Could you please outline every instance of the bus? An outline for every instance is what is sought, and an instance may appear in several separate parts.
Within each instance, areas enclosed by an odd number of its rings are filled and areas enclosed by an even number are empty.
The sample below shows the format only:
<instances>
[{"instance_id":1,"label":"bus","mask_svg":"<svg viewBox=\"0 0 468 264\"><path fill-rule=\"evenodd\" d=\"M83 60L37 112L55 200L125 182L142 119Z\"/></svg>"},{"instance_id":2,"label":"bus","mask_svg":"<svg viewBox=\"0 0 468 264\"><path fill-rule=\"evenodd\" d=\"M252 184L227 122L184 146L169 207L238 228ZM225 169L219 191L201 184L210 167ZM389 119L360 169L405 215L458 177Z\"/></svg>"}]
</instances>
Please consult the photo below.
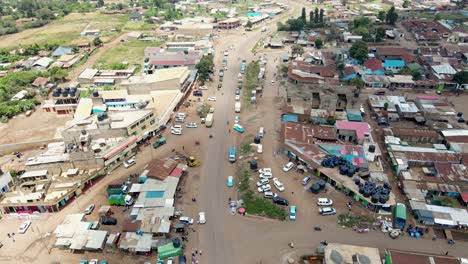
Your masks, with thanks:
<instances>
[{"instance_id":1,"label":"bus","mask_svg":"<svg viewBox=\"0 0 468 264\"><path fill-rule=\"evenodd\" d=\"M400 229L404 229L404 228L406 224L406 207L405 205L401 203L397 203L395 209L394 223L394 227Z\"/></svg>"},{"instance_id":2,"label":"bus","mask_svg":"<svg viewBox=\"0 0 468 264\"><path fill-rule=\"evenodd\" d=\"M236 160L236 148L234 147L230 147L229 150L229 155L228 160L231 162L235 162Z\"/></svg>"}]
</instances>

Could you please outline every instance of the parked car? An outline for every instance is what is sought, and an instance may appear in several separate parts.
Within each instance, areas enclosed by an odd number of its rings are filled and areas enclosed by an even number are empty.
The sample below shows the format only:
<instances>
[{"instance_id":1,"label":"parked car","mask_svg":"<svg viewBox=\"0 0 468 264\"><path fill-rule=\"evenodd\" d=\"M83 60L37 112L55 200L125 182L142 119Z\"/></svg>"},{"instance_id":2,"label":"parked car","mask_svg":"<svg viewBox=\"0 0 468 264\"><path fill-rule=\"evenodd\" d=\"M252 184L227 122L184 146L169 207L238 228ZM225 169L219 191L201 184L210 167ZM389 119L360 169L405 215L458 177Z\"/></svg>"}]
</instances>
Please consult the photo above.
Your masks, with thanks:
<instances>
[{"instance_id":1,"label":"parked car","mask_svg":"<svg viewBox=\"0 0 468 264\"><path fill-rule=\"evenodd\" d=\"M259 169L259 173L262 174L272 174L272 169L270 168L261 168L263 169Z\"/></svg>"},{"instance_id":2,"label":"parked car","mask_svg":"<svg viewBox=\"0 0 468 264\"><path fill-rule=\"evenodd\" d=\"M178 135L182 135L182 131L183 130L173 129L171 130L171 134Z\"/></svg>"},{"instance_id":3,"label":"parked car","mask_svg":"<svg viewBox=\"0 0 468 264\"><path fill-rule=\"evenodd\" d=\"M203 96L203 94L201 90L197 90L193 91L193 96L198 96L199 97Z\"/></svg>"},{"instance_id":4,"label":"parked car","mask_svg":"<svg viewBox=\"0 0 468 264\"><path fill-rule=\"evenodd\" d=\"M103 225L116 225L117 223L117 219L112 217L103 217L100 219L100 223Z\"/></svg>"},{"instance_id":5,"label":"parked car","mask_svg":"<svg viewBox=\"0 0 468 264\"><path fill-rule=\"evenodd\" d=\"M259 174L259 178L271 179L273 175L271 173L265 172L266 173L261 173Z\"/></svg>"},{"instance_id":6,"label":"parked car","mask_svg":"<svg viewBox=\"0 0 468 264\"><path fill-rule=\"evenodd\" d=\"M280 205L287 206L289 205L289 202L285 199L278 196L279 197L274 197L273 200L273 202Z\"/></svg>"},{"instance_id":7,"label":"parked car","mask_svg":"<svg viewBox=\"0 0 468 264\"><path fill-rule=\"evenodd\" d=\"M293 162L289 162L283 166L283 171L287 172L292 169L295 165Z\"/></svg>"},{"instance_id":8,"label":"parked car","mask_svg":"<svg viewBox=\"0 0 468 264\"><path fill-rule=\"evenodd\" d=\"M264 193L264 197L268 199L271 199L277 197L279 196L275 193L270 191L269 191L265 192Z\"/></svg>"},{"instance_id":9,"label":"parked car","mask_svg":"<svg viewBox=\"0 0 468 264\"><path fill-rule=\"evenodd\" d=\"M319 213L322 215L332 215L336 214L336 209L331 207L324 207L319 209Z\"/></svg>"},{"instance_id":10,"label":"parked car","mask_svg":"<svg viewBox=\"0 0 468 264\"><path fill-rule=\"evenodd\" d=\"M208 90L208 87L206 86L200 86L199 89L202 90Z\"/></svg>"},{"instance_id":11,"label":"parked car","mask_svg":"<svg viewBox=\"0 0 468 264\"><path fill-rule=\"evenodd\" d=\"M317 205L322 206L329 206L333 205L333 201L331 199L325 198L318 198L317 201Z\"/></svg>"},{"instance_id":12,"label":"parked car","mask_svg":"<svg viewBox=\"0 0 468 264\"><path fill-rule=\"evenodd\" d=\"M222 88L222 83L219 83L218 85L218 89Z\"/></svg>"},{"instance_id":13,"label":"parked car","mask_svg":"<svg viewBox=\"0 0 468 264\"><path fill-rule=\"evenodd\" d=\"M267 184L260 186L257 188L258 192L262 193L267 191L271 191L271 185Z\"/></svg>"},{"instance_id":14,"label":"parked car","mask_svg":"<svg viewBox=\"0 0 468 264\"><path fill-rule=\"evenodd\" d=\"M20 226L18 230L19 235L20 234L24 234L28 229L31 224L31 221L27 220L28 221L23 222Z\"/></svg>"},{"instance_id":15,"label":"parked car","mask_svg":"<svg viewBox=\"0 0 468 264\"><path fill-rule=\"evenodd\" d=\"M302 185L306 185L311 181L312 177L311 176L308 176L304 177L302 181Z\"/></svg>"},{"instance_id":16,"label":"parked car","mask_svg":"<svg viewBox=\"0 0 468 264\"><path fill-rule=\"evenodd\" d=\"M280 182L278 178L273 178L273 183L276 188L281 192L283 192L285 189L284 185Z\"/></svg>"},{"instance_id":17,"label":"parked car","mask_svg":"<svg viewBox=\"0 0 468 264\"><path fill-rule=\"evenodd\" d=\"M87 215L91 214L95 207L95 206L94 204L90 204L85 210L86 211L84 211L86 215Z\"/></svg>"},{"instance_id":18,"label":"parked car","mask_svg":"<svg viewBox=\"0 0 468 264\"><path fill-rule=\"evenodd\" d=\"M237 89L236 88L235 95L240 95L240 91L241 90Z\"/></svg>"},{"instance_id":19,"label":"parked car","mask_svg":"<svg viewBox=\"0 0 468 264\"><path fill-rule=\"evenodd\" d=\"M198 224L205 224L206 222L206 217L205 212L199 212L199 217Z\"/></svg>"},{"instance_id":20,"label":"parked car","mask_svg":"<svg viewBox=\"0 0 468 264\"><path fill-rule=\"evenodd\" d=\"M98 259L91 259L89 262L89 264L98 264Z\"/></svg>"},{"instance_id":21,"label":"parked car","mask_svg":"<svg viewBox=\"0 0 468 264\"><path fill-rule=\"evenodd\" d=\"M269 184L269 180L264 178L260 178L257 182L257 186L259 187L266 184Z\"/></svg>"},{"instance_id":22,"label":"parked car","mask_svg":"<svg viewBox=\"0 0 468 264\"><path fill-rule=\"evenodd\" d=\"M295 207L294 205L290 207L289 215L289 219L293 221L296 220L296 205Z\"/></svg>"},{"instance_id":23,"label":"parked car","mask_svg":"<svg viewBox=\"0 0 468 264\"><path fill-rule=\"evenodd\" d=\"M173 257L169 257L167 260L166 264L173 264L174 262L174 258Z\"/></svg>"},{"instance_id":24,"label":"parked car","mask_svg":"<svg viewBox=\"0 0 468 264\"><path fill-rule=\"evenodd\" d=\"M240 101L240 95L236 95L235 97L235 101Z\"/></svg>"},{"instance_id":25,"label":"parked car","mask_svg":"<svg viewBox=\"0 0 468 264\"><path fill-rule=\"evenodd\" d=\"M176 117L185 118L186 117L186 113L180 112L179 111L176 115Z\"/></svg>"},{"instance_id":26,"label":"parked car","mask_svg":"<svg viewBox=\"0 0 468 264\"><path fill-rule=\"evenodd\" d=\"M182 123L185 122L185 118L180 117L176 117L175 119L175 123L176 122Z\"/></svg>"},{"instance_id":27,"label":"parked car","mask_svg":"<svg viewBox=\"0 0 468 264\"><path fill-rule=\"evenodd\" d=\"M236 125L237 124L241 121L240 120L239 116L235 116L235 117L234 121Z\"/></svg>"},{"instance_id":28,"label":"parked car","mask_svg":"<svg viewBox=\"0 0 468 264\"><path fill-rule=\"evenodd\" d=\"M102 260L98 263L101 264L108 264L107 260Z\"/></svg>"},{"instance_id":29,"label":"parked car","mask_svg":"<svg viewBox=\"0 0 468 264\"><path fill-rule=\"evenodd\" d=\"M216 97L210 97L206 99L209 101L216 101Z\"/></svg>"},{"instance_id":30,"label":"parked car","mask_svg":"<svg viewBox=\"0 0 468 264\"><path fill-rule=\"evenodd\" d=\"M80 260L80 262L78 263L83 264L88 264L89 263L88 260Z\"/></svg>"},{"instance_id":31,"label":"parked car","mask_svg":"<svg viewBox=\"0 0 468 264\"><path fill-rule=\"evenodd\" d=\"M182 125L172 125L171 128L171 130L182 130L183 126L182 128Z\"/></svg>"},{"instance_id":32,"label":"parked car","mask_svg":"<svg viewBox=\"0 0 468 264\"><path fill-rule=\"evenodd\" d=\"M193 122L190 122L186 124L186 127L189 128L197 128L197 126L198 128L197 123Z\"/></svg>"},{"instance_id":33,"label":"parked car","mask_svg":"<svg viewBox=\"0 0 468 264\"><path fill-rule=\"evenodd\" d=\"M130 158L129 160L125 161L124 162L124 167L127 168L128 168L136 164L135 157Z\"/></svg>"},{"instance_id":34,"label":"parked car","mask_svg":"<svg viewBox=\"0 0 468 264\"><path fill-rule=\"evenodd\" d=\"M181 216L179 219L179 221L185 224L193 225L192 224L194 223L194 219L186 216Z\"/></svg>"},{"instance_id":35,"label":"parked car","mask_svg":"<svg viewBox=\"0 0 468 264\"><path fill-rule=\"evenodd\" d=\"M230 187L232 187L234 184L233 176L228 176L227 182L227 186Z\"/></svg>"}]
</instances>

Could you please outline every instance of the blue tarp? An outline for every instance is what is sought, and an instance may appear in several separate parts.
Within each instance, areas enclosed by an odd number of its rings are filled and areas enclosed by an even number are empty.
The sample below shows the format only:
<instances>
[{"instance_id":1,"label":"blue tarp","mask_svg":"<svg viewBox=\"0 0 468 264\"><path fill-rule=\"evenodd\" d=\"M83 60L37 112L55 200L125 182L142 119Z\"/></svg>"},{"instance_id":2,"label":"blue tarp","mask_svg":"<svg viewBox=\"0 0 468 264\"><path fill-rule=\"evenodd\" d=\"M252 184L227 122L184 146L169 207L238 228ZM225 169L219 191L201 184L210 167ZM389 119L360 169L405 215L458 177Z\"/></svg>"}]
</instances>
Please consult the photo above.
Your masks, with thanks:
<instances>
[{"instance_id":1,"label":"blue tarp","mask_svg":"<svg viewBox=\"0 0 468 264\"><path fill-rule=\"evenodd\" d=\"M298 121L298 117L297 115L287 114L285 115L283 115L282 120L284 122L293 122L297 123Z\"/></svg>"}]
</instances>

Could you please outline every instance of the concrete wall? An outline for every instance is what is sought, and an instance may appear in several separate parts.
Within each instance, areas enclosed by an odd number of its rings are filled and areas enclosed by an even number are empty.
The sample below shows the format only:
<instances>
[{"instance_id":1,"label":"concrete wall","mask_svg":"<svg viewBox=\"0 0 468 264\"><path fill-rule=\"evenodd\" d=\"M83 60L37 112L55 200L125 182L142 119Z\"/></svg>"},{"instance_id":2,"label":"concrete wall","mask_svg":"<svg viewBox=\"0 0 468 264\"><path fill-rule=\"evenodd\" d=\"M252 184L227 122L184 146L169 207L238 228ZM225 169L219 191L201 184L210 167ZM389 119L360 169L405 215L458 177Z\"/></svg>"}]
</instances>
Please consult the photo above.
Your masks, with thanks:
<instances>
[{"instance_id":1,"label":"concrete wall","mask_svg":"<svg viewBox=\"0 0 468 264\"><path fill-rule=\"evenodd\" d=\"M63 141L60 139L48 139L44 140L28 142L15 143L11 144L0 145L0 155L7 155L17 151L19 152L35 148L38 148L44 145L46 145L53 142L58 142Z\"/></svg>"}]
</instances>

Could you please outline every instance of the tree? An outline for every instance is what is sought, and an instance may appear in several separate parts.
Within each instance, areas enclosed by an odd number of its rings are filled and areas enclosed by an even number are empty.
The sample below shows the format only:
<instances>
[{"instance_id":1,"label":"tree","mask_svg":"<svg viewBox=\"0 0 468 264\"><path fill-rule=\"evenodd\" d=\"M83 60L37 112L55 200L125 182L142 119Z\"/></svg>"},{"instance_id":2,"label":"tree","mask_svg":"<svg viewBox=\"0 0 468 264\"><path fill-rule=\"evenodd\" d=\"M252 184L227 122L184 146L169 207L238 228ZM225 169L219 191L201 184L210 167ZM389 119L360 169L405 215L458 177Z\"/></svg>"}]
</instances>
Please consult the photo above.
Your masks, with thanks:
<instances>
[{"instance_id":1,"label":"tree","mask_svg":"<svg viewBox=\"0 0 468 264\"><path fill-rule=\"evenodd\" d=\"M420 80L422 79L422 75L420 71L414 71L412 74L413 81L414 80Z\"/></svg>"},{"instance_id":2,"label":"tree","mask_svg":"<svg viewBox=\"0 0 468 264\"><path fill-rule=\"evenodd\" d=\"M382 41L386 34L385 28L382 27L378 27L376 30L375 37L375 41L378 42Z\"/></svg>"},{"instance_id":3,"label":"tree","mask_svg":"<svg viewBox=\"0 0 468 264\"><path fill-rule=\"evenodd\" d=\"M309 13L309 22L311 25L314 21L314 12L311 10Z\"/></svg>"},{"instance_id":4,"label":"tree","mask_svg":"<svg viewBox=\"0 0 468 264\"><path fill-rule=\"evenodd\" d=\"M67 76L68 76L68 72L65 70L58 67L53 67L48 70L52 82L62 81L65 81Z\"/></svg>"},{"instance_id":5,"label":"tree","mask_svg":"<svg viewBox=\"0 0 468 264\"><path fill-rule=\"evenodd\" d=\"M378 15L377 16L378 19L382 22L384 22L386 18L386 14L385 11L379 11Z\"/></svg>"},{"instance_id":6,"label":"tree","mask_svg":"<svg viewBox=\"0 0 468 264\"><path fill-rule=\"evenodd\" d=\"M408 0L404 0L402 6L404 8L408 8L409 6L409 1Z\"/></svg>"},{"instance_id":7,"label":"tree","mask_svg":"<svg viewBox=\"0 0 468 264\"><path fill-rule=\"evenodd\" d=\"M196 66L196 68L198 71L199 72L199 76L198 77L202 85L204 84L206 80L208 75L213 71L214 66L213 59L213 55L204 55Z\"/></svg>"},{"instance_id":8,"label":"tree","mask_svg":"<svg viewBox=\"0 0 468 264\"><path fill-rule=\"evenodd\" d=\"M253 25L251 21L249 20L248 20L245 26L247 28L251 29Z\"/></svg>"},{"instance_id":9,"label":"tree","mask_svg":"<svg viewBox=\"0 0 468 264\"><path fill-rule=\"evenodd\" d=\"M322 25L324 21L324 10L322 9L320 9L319 16L319 21Z\"/></svg>"},{"instance_id":10,"label":"tree","mask_svg":"<svg viewBox=\"0 0 468 264\"><path fill-rule=\"evenodd\" d=\"M395 8L393 5L388 11L386 15L386 20L385 18L386 23L391 25L395 25L395 24L398 19L398 15L395 10Z\"/></svg>"},{"instance_id":11,"label":"tree","mask_svg":"<svg viewBox=\"0 0 468 264\"><path fill-rule=\"evenodd\" d=\"M314 42L315 46L317 49L321 49L323 45L323 41L320 39L316 39Z\"/></svg>"},{"instance_id":12,"label":"tree","mask_svg":"<svg viewBox=\"0 0 468 264\"><path fill-rule=\"evenodd\" d=\"M461 72L457 72L453 77L452 81L453 81L460 85L468 83L468 71L459 71Z\"/></svg>"},{"instance_id":13,"label":"tree","mask_svg":"<svg viewBox=\"0 0 468 264\"><path fill-rule=\"evenodd\" d=\"M301 21L302 19L305 23L306 21L306 10L304 6L302 9L301 17Z\"/></svg>"},{"instance_id":14,"label":"tree","mask_svg":"<svg viewBox=\"0 0 468 264\"><path fill-rule=\"evenodd\" d=\"M294 56L297 55L301 56L304 52L304 50L302 46L296 44L291 47L292 51L292 57L296 57Z\"/></svg>"},{"instance_id":15,"label":"tree","mask_svg":"<svg viewBox=\"0 0 468 264\"><path fill-rule=\"evenodd\" d=\"M284 75L287 74L289 68L287 64L282 64L279 66L279 70L283 76Z\"/></svg>"},{"instance_id":16,"label":"tree","mask_svg":"<svg viewBox=\"0 0 468 264\"><path fill-rule=\"evenodd\" d=\"M98 7L103 7L104 5L104 0L98 0L96 4L96 7L100 8Z\"/></svg>"},{"instance_id":17,"label":"tree","mask_svg":"<svg viewBox=\"0 0 468 264\"><path fill-rule=\"evenodd\" d=\"M314 13L314 23L317 24L319 23L319 11L318 7L316 7Z\"/></svg>"},{"instance_id":18,"label":"tree","mask_svg":"<svg viewBox=\"0 0 468 264\"><path fill-rule=\"evenodd\" d=\"M364 86L364 81L360 78L358 77L353 78L350 82L351 84L351 85L355 86L358 89L362 89Z\"/></svg>"},{"instance_id":19,"label":"tree","mask_svg":"<svg viewBox=\"0 0 468 264\"><path fill-rule=\"evenodd\" d=\"M292 20L288 20L290 27L289 29L292 31L299 31L303 29L305 25L305 22L301 19L290 19Z\"/></svg>"},{"instance_id":20,"label":"tree","mask_svg":"<svg viewBox=\"0 0 468 264\"><path fill-rule=\"evenodd\" d=\"M355 58L356 59L360 62L362 63L364 60L368 58L368 47L366 42L362 41L358 41L354 43L353 43L350 49L349 50L351 57Z\"/></svg>"},{"instance_id":21,"label":"tree","mask_svg":"<svg viewBox=\"0 0 468 264\"><path fill-rule=\"evenodd\" d=\"M100 46L104 43L102 41L99 37L95 37L93 40L93 45L96 46Z\"/></svg>"}]
</instances>

